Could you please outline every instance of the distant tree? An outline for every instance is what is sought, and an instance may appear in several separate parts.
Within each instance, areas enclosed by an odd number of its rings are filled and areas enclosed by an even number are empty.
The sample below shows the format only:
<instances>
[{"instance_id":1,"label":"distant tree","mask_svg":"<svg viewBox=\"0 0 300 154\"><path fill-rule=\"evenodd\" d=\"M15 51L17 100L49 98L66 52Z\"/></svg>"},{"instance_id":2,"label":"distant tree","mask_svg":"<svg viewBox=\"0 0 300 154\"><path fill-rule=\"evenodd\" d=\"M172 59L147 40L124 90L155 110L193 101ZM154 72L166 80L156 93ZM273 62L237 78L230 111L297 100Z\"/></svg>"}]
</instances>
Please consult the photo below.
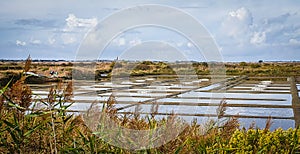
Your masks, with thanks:
<instances>
[{"instance_id":1,"label":"distant tree","mask_svg":"<svg viewBox=\"0 0 300 154\"><path fill-rule=\"evenodd\" d=\"M247 67L247 63L245 62L240 62L239 65L242 67L243 71L246 65Z\"/></svg>"},{"instance_id":2,"label":"distant tree","mask_svg":"<svg viewBox=\"0 0 300 154\"><path fill-rule=\"evenodd\" d=\"M135 70L149 70L151 67L150 66L143 63L140 64L135 67Z\"/></svg>"},{"instance_id":3,"label":"distant tree","mask_svg":"<svg viewBox=\"0 0 300 154\"><path fill-rule=\"evenodd\" d=\"M153 65L155 64L151 61L143 61L142 64L149 65Z\"/></svg>"},{"instance_id":4,"label":"distant tree","mask_svg":"<svg viewBox=\"0 0 300 154\"><path fill-rule=\"evenodd\" d=\"M250 65L252 69L253 68L259 68L260 66L260 64L255 63L257 64L254 63Z\"/></svg>"},{"instance_id":5,"label":"distant tree","mask_svg":"<svg viewBox=\"0 0 300 154\"><path fill-rule=\"evenodd\" d=\"M240 62L239 65L243 67L248 65L247 64L246 62L245 62Z\"/></svg>"},{"instance_id":6,"label":"distant tree","mask_svg":"<svg viewBox=\"0 0 300 154\"><path fill-rule=\"evenodd\" d=\"M206 62L202 62L202 66L207 67L208 67L208 63Z\"/></svg>"},{"instance_id":7,"label":"distant tree","mask_svg":"<svg viewBox=\"0 0 300 154\"><path fill-rule=\"evenodd\" d=\"M198 62L193 62L192 65L192 66L196 68L201 64Z\"/></svg>"},{"instance_id":8,"label":"distant tree","mask_svg":"<svg viewBox=\"0 0 300 154\"><path fill-rule=\"evenodd\" d=\"M260 60L257 62L262 63L263 63L263 60Z\"/></svg>"}]
</instances>

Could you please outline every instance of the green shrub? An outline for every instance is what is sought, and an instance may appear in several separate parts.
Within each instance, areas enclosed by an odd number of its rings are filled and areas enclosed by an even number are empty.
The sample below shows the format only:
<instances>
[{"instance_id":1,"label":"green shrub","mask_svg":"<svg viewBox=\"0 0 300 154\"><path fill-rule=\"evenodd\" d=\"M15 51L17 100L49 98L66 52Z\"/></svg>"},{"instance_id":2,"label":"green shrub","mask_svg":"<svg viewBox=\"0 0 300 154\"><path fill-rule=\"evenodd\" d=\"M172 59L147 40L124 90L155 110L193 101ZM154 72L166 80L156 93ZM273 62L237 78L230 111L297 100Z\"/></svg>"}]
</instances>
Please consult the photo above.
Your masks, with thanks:
<instances>
[{"instance_id":1,"label":"green shrub","mask_svg":"<svg viewBox=\"0 0 300 154\"><path fill-rule=\"evenodd\" d=\"M42 71L48 71L49 69L49 67L44 67L46 68L42 68Z\"/></svg>"}]
</instances>

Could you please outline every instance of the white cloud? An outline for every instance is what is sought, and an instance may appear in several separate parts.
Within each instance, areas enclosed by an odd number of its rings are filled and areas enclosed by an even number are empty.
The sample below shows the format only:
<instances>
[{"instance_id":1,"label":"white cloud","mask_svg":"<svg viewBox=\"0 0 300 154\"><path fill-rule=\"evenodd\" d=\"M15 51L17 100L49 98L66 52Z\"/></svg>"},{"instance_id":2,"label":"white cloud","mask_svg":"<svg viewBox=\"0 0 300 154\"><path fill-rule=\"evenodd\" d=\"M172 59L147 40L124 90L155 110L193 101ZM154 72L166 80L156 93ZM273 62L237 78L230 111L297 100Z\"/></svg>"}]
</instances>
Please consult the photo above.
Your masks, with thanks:
<instances>
[{"instance_id":1,"label":"white cloud","mask_svg":"<svg viewBox=\"0 0 300 154\"><path fill-rule=\"evenodd\" d=\"M78 18L73 14L69 14L67 19L66 20L66 26L65 31L71 31L77 28L91 28L97 25L98 21L97 18L88 18L86 19L82 18Z\"/></svg>"},{"instance_id":2,"label":"white cloud","mask_svg":"<svg viewBox=\"0 0 300 154\"><path fill-rule=\"evenodd\" d=\"M49 44L52 45L57 41L53 38L49 38L48 41Z\"/></svg>"},{"instance_id":3,"label":"white cloud","mask_svg":"<svg viewBox=\"0 0 300 154\"><path fill-rule=\"evenodd\" d=\"M221 53L223 51L223 47L218 47L218 49Z\"/></svg>"},{"instance_id":4,"label":"white cloud","mask_svg":"<svg viewBox=\"0 0 300 154\"><path fill-rule=\"evenodd\" d=\"M232 18L236 18L240 21L246 21L248 25L249 24L252 24L252 16L249 10L243 7L241 8L237 9L239 10L229 12L229 16Z\"/></svg>"},{"instance_id":5,"label":"white cloud","mask_svg":"<svg viewBox=\"0 0 300 154\"><path fill-rule=\"evenodd\" d=\"M194 45L190 42L188 42L187 45L188 48L192 48Z\"/></svg>"},{"instance_id":6,"label":"white cloud","mask_svg":"<svg viewBox=\"0 0 300 154\"><path fill-rule=\"evenodd\" d=\"M253 24L253 19L252 15L250 11L244 7L242 7L234 11L232 11L228 13L225 19L222 23L222 33L223 33L231 37L238 39L244 38L245 33L249 32L250 29L252 24Z\"/></svg>"},{"instance_id":7,"label":"white cloud","mask_svg":"<svg viewBox=\"0 0 300 154\"><path fill-rule=\"evenodd\" d=\"M16 45L19 46L25 46L26 44L26 42L18 40L16 40Z\"/></svg>"},{"instance_id":8,"label":"white cloud","mask_svg":"<svg viewBox=\"0 0 300 154\"><path fill-rule=\"evenodd\" d=\"M38 45L42 43L41 40L31 40L30 43L36 45Z\"/></svg>"},{"instance_id":9,"label":"white cloud","mask_svg":"<svg viewBox=\"0 0 300 154\"><path fill-rule=\"evenodd\" d=\"M128 49L141 44L144 43L141 38L137 37L133 37L128 35L122 35L120 36L115 38L111 41L109 46L108 47L112 48L119 50L123 50ZM146 43L150 41L152 40L147 40ZM89 41L89 42L93 42L91 41L93 40ZM181 43L183 44L182 46L185 44ZM175 44L174 44L175 46L177 45Z\"/></svg>"},{"instance_id":10,"label":"white cloud","mask_svg":"<svg viewBox=\"0 0 300 154\"><path fill-rule=\"evenodd\" d=\"M135 39L130 41L129 44L132 46L134 46L142 43L143 42L139 39L137 38Z\"/></svg>"},{"instance_id":11,"label":"white cloud","mask_svg":"<svg viewBox=\"0 0 300 154\"><path fill-rule=\"evenodd\" d=\"M64 29L62 30L65 32L61 37L63 41L64 44L70 44L75 43L79 40L81 40L86 32L98 24L98 22L97 18L79 18L77 17L73 14L69 14L65 21L66 21L66 24Z\"/></svg>"},{"instance_id":12,"label":"white cloud","mask_svg":"<svg viewBox=\"0 0 300 154\"><path fill-rule=\"evenodd\" d=\"M257 45L265 43L266 39L266 33L264 32L254 32L253 36L251 37L250 42L252 44Z\"/></svg>"},{"instance_id":13,"label":"white cloud","mask_svg":"<svg viewBox=\"0 0 300 154\"><path fill-rule=\"evenodd\" d=\"M290 39L289 42L291 45L300 45L300 41L296 39Z\"/></svg>"},{"instance_id":14,"label":"white cloud","mask_svg":"<svg viewBox=\"0 0 300 154\"><path fill-rule=\"evenodd\" d=\"M66 44L71 44L76 42L77 40L75 35L69 34L70 35L66 34L63 34L62 37L63 43Z\"/></svg>"},{"instance_id":15,"label":"white cloud","mask_svg":"<svg viewBox=\"0 0 300 154\"><path fill-rule=\"evenodd\" d=\"M122 46L126 44L126 42L125 38L120 38L118 42L118 46Z\"/></svg>"},{"instance_id":16,"label":"white cloud","mask_svg":"<svg viewBox=\"0 0 300 154\"><path fill-rule=\"evenodd\" d=\"M263 41L268 45L277 46L281 47L285 47L287 45L292 45L296 41L295 39L300 37L299 32L300 28L299 27L300 25L297 23L293 23L294 20L297 20L297 14L293 13L283 13L283 14L272 17L265 18L263 22L264 23L258 23L258 27L257 25L256 30L257 31L263 32L264 30L266 36L262 35L259 36L261 36L260 38L264 39L264 37L269 39ZM253 33L253 37L254 35L258 35L260 34L257 34Z\"/></svg>"}]
</instances>

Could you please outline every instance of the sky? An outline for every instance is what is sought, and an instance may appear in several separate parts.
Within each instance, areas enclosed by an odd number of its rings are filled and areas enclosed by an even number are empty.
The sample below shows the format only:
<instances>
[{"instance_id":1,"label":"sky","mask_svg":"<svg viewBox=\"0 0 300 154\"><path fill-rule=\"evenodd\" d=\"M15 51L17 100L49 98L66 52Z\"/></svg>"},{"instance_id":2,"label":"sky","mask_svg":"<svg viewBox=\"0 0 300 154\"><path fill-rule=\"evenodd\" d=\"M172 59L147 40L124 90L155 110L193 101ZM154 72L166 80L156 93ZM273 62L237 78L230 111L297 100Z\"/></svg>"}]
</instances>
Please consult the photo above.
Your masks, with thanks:
<instances>
[{"instance_id":1,"label":"sky","mask_svg":"<svg viewBox=\"0 0 300 154\"><path fill-rule=\"evenodd\" d=\"M246 0L242 1L238 0L189 0L185 1L179 0L125 0L106 1L100 0L66 0L62 1L54 0L2 0L0 4L0 59L25 59L29 55L34 59L58 59L75 60L83 44L96 26L101 33L101 27L104 21L113 15L123 10L128 8L150 4L160 5L173 8L188 15L198 21L207 31L215 43L219 51L223 61L246 61L255 62L260 60L267 61L300 61L300 1L296 0L262 0L258 1ZM114 59L117 57L129 57L123 54L129 53L130 49L140 49L140 54L146 57L151 57L150 54L172 54L172 52L160 50L155 46L156 53L151 50L151 45L161 45L163 50L167 45L169 49L174 49L181 52L180 55L184 55L186 59L191 60L206 61L205 56L190 38L184 35L179 31L165 27L145 25L135 27L131 27L114 35L100 55L95 55L95 59ZM167 12L162 11L149 15L150 19L153 16L158 16L164 13L164 17L169 16L178 22L184 22L188 19L182 18L176 18ZM124 24L125 19L114 20L114 25L108 25L113 28L116 25ZM185 29L197 32L197 26L186 26ZM130 15L134 18L136 14ZM146 22L148 17L144 17Z\"/></svg>"}]
</instances>

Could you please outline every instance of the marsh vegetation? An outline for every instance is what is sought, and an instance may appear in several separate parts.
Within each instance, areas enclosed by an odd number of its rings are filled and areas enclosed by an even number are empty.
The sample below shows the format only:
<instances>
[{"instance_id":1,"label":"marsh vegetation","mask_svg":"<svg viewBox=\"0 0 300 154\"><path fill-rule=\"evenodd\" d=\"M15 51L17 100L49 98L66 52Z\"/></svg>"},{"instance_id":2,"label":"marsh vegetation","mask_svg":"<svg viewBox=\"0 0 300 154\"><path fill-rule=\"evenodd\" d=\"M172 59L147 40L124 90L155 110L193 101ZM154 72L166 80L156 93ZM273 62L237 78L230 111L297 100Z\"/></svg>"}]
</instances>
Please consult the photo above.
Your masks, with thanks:
<instances>
[{"instance_id":1,"label":"marsh vegetation","mask_svg":"<svg viewBox=\"0 0 300 154\"><path fill-rule=\"evenodd\" d=\"M32 90L26 83L26 77L22 74L33 68L32 72L41 73L53 69L49 67L67 70L71 69L71 64L62 67L61 64L53 64L53 66L33 63L29 60L26 60L24 69L21 64L14 64L14 69L3 69L2 74L6 75L5 72L16 73L8 82L0 81L3 85L0 92L0 151L4 153L295 153L300 152L300 128L292 128L285 130L278 128L271 131L272 119L267 119L265 123L265 128L258 128L254 123L248 127L241 127L237 117L224 117L225 112L228 108L228 104L225 99L220 102L216 110L217 118L200 124L196 121L187 124L183 131L175 138L161 146L154 148L134 151L120 148L109 144L96 132L86 125L87 123L84 118L88 115L97 115L98 120L103 116L107 116L113 121L121 127L138 130L144 130L155 129L162 126L173 128L180 118L175 113L160 119L155 118L158 111L154 107L151 114L141 116L140 114L117 114L117 110L114 97L111 96L107 101L101 103L104 105L100 108L91 106L85 113L71 113L67 111L74 102L73 97L74 93L72 87L72 82L60 82L50 87L46 100L34 100L32 97ZM283 76L288 75L298 75L300 67L296 64L258 64L259 67L247 64L227 64L227 74L232 70L237 70L240 74L244 71L249 71L256 75L268 76L270 71L264 71L257 75L258 70L270 70ZM165 71L170 73L170 68L163 63L148 62L144 62L134 68L135 75L153 74L154 70L158 69L163 70L159 74ZM101 64L96 66L105 73L110 73L112 66L122 68L111 63ZM192 65L199 75L207 70L207 65L203 63ZM130 138L126 138L123 134L118 134L117 139L127 141L132 144ZM173 129L167 129L169 130L161 135L173 134ZM294 65L289 68L285 68L287 65ZM43 107L38 107L38 104L43 104ZM64 71L66 75L69 71Z\"/></svg>"}]
</instances>

